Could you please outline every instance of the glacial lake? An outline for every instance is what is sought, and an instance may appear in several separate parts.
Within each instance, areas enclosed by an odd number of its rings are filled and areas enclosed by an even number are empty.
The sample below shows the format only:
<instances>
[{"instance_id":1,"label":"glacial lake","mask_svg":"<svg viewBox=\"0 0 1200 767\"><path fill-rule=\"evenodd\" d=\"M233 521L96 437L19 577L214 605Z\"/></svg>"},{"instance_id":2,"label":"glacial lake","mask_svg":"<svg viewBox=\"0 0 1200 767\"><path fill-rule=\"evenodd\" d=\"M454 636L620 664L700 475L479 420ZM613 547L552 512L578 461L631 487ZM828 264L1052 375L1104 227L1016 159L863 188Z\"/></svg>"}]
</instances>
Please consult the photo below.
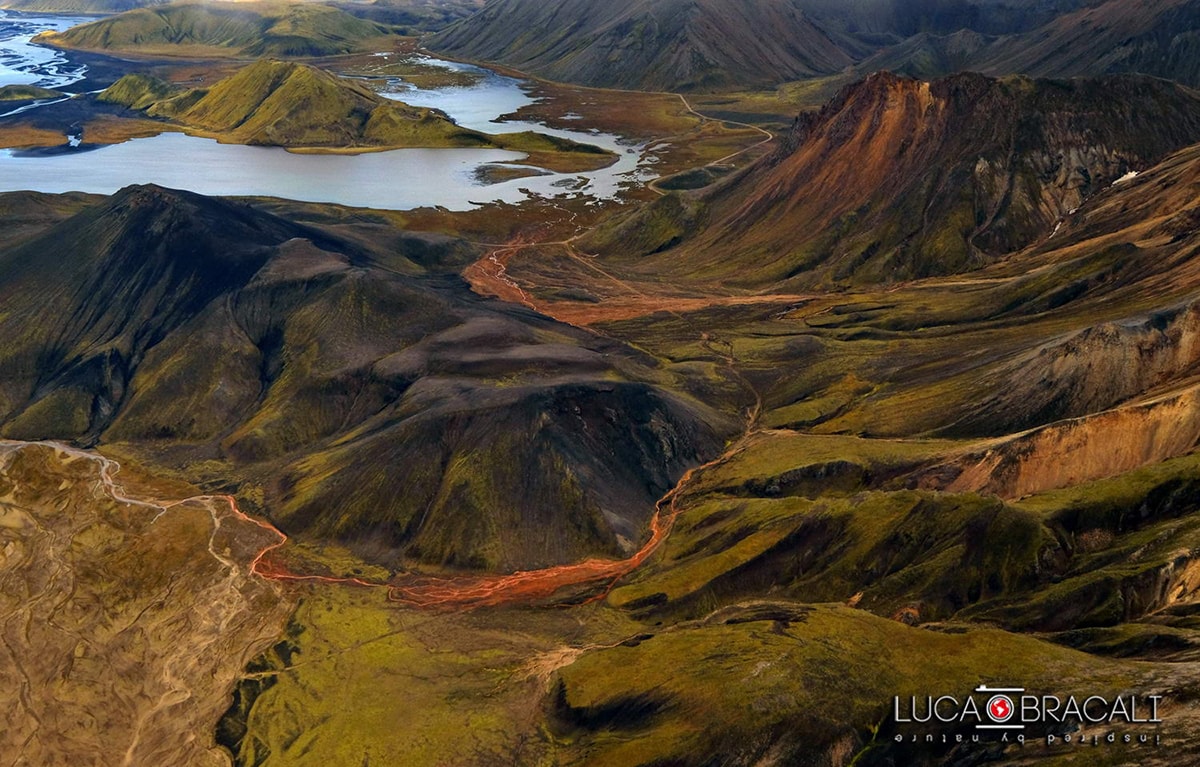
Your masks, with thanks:
<instances>
[{"instance_id":1,"label":"glacial lake","mask_svg":"<svg viewBox=\"0 0 1200 767\"><path fill-rule=\"evenodd\" d=\"M531 130L598 146L618 153L617 163L592 172L544 174L494 183L481 181L480 170L495 164L521 167L522 153L491 149L406 149L350 155L294 154L279 148L239 146L172 132L95 149L66 150L50 154L0 150L0 191L31 190L52 193L77 191L108 195L129 184L151 183L212 195L256 195L395 210L432 206L461 211L492 202L518 203L536 197L578 196L590 200L605 200L654 178L652 155L620 137L587 129L561 130L523 122L495 122L498 118L534 101L521 81L468 65L427 59L427 63L476 74L480 79L472 86L421 90L395 79L389 80L381 95L443 110L464 127L495 133ZM43 29L62 29L83 20L51 16L0 14L0 51L0 61L14 82L61 88L82 76L66 55L28 40Z\"/></svg>"}]
</instances>

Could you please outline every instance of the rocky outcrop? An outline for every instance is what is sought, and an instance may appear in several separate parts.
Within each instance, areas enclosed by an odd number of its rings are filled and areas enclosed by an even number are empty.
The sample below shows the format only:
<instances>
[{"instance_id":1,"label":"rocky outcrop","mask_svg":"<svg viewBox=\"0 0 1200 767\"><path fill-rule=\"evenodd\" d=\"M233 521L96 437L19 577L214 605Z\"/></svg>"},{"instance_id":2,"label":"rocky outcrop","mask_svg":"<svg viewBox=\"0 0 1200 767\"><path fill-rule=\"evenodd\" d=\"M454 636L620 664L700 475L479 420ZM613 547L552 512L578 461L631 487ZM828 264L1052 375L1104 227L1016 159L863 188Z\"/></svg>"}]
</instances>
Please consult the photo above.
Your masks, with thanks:
<instances>
[{"instance_id":1,"label":"rocky outcrop","mask_svg":"<svg viewBox=\"0 0 1200 767\"><path fill-rule=\"evenodd\" d=\"M1176 552L1174 556L1157 568L1148 571L1124 584L1121 591L1126 621L1133 621L1176 605L1196 601L1200 596L1200 550L1184 549Z\"/></svg>"}]
</instances>

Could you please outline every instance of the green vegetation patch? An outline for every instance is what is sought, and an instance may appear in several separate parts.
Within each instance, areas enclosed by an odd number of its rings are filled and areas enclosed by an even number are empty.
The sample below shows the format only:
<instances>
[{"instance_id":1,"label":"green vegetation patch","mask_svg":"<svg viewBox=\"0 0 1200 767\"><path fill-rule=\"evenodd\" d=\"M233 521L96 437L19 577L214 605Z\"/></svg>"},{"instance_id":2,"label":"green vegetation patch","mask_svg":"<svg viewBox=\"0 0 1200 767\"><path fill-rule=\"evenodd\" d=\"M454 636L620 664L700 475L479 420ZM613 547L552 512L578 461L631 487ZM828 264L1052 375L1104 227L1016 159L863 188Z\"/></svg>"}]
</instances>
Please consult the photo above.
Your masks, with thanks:
<instances>
[{"instance_id":1,"label":"green vegetation patch","mask_svg":"<svg viewBox=\"0 0 1200 767\"><path fill-rule=\"evenodd\" d=\"M380 765L543 765L556 748L540 725L542 700L550 673L580 653L562 645L562 637L573 635L586 642L592 637L619 636L634 630L610 611L570 614L557 611L510 611L460 615L413 612L386 602L382 590L316 587L304 598L279 643L252 663L218 731L240 767L312 767Z\"/></svg>"},{"instance_id":2,"label":"green vegetation patch","mask_svg":"<svg viewBox=\"0 0 1200 767\"><path fill-rule=\"evenodd\" d=\"M351 53L391 33L388 27L357 18L331 6L298 3L290 4L253 3L232 4L180 3L165 6L135 9L58 33L44 34L38 40L69 48L175 55L279 56L310 57Z\"/></svg>"},{"instance_id":3,"label":"green vegetation patch","mask_svg":"<svg viewBox=\"0 0 1200 767\"><path fill-rule=\"evenodd\" d=\"M0 87L0 102L61 98L64 94L56 91L29 85L9 85Z\"/></svg>"},{"instance_id":4,"label":"green vegetation patch","mask_svg":"<svg viewBox=\"0 0 1200 767\"><path fill-rule=\"evenodd\" d=\"M554 712L557 735L587 756L581 761L598 766L701 763L679 759L683 754L704 754L709 763L753 764L769 758L781 764L808 763L817 754L837 753L843 764L863 750L902 763L915 763L889 740L896 726L889 722L893 696L925 696L933 690L963 697L981 683L996 686L1020 685L1059 692L1126 689L1137 675L1134 666L1111 662L1097 668L1093 657L1035 639L992 630L971 630L946 633L915 629L853 609L758 601L722 610L699 623L653 632L616 647L588 653L559 673ZM1021 753L1015 749L1004 753L1010 759Z\"/></svg>"}]
</instances>

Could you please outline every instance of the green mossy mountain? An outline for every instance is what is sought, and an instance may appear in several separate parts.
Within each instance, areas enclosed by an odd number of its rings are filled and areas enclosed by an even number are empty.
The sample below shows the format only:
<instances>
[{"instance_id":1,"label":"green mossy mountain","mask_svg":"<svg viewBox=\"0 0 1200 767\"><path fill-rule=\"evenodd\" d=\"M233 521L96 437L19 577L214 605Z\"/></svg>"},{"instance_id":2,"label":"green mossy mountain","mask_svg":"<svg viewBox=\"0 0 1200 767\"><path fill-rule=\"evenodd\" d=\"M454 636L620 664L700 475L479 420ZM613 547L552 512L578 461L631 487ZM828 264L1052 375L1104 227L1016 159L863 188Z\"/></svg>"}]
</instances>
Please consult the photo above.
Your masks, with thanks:
<instances>
[{"instance_id":1,"label":"green mossy mountain","mask_svg":"<svg viewBox=\"0 0 1200 767\"><path fill-rule=\"evenodd\" d=\"M233 142L254 145L339 149L413 147L474 147L603 155L604 149L530 132L492 136L461 127L439 110L415 107L381 97L361 83L336 76L318 68L294 62L262 60L244 67L207 89L187 89L141 74L126 74L97 98Z\"/></svg>"},{"instance_id":2,"label":"green mossy mountain","mask_svg":"<svg viewBox=\"0 0 1200 767\"><path fill-rule=\"evenodd\" d=\"M701 620L678 623L664 630L648 622L642 634L621 643L594 649L558 671L547 700L551 731L573 750L586 754L583 763L607 765L698 764L756 765L768 760L794 765L929 765L1001 763L1034 753L1050 728L1039 723L1025 729L1029 747L1006 746L990 740L955 739L966 727L932 723L921 728L895 721L893 699L923 701L928 689L963 700L981 683L1056 690L1061 696L1104 690L1111 694L1148 683L1146 677L1136 681L1136 665L1128 662L1097 663L1093 656L1026 637L983 628L950 625L943 630L920 630L839 605L805 605L779 600L760 600L714 609ZM1149 673L1158 689L1172 674L1165 663ZM1112 750L1129 760L1137 748L1117 746Z\"/></svg>"},{"instance_id":3,"label":"green mossy mountain","mask_svg":"<svg viewBox=\"0 0 1200 767\"><path fill-rule=\"evenodd\" d=\"M337 77L319 69L297 63L265 60L247 66L205 90L188 90L139 74L125 75L98 98L220 136L239 143L293 147L490 146L492 141L483 134L459 127L438 110L415 108L379 97L363 85Z\"/></svg>"},{"instance_id":4,"label":"green mossy mountain","mask_svg":"<svg viewBox=\"0 0 1200 767\"><path fill-rule=\"evenodd\" d=\"M27 85L9 85L0 87L0 102L7 101L33 100L38 99L60 98L64 95L58 91Z\"/></svg>"},{"instance_id":5,"label":"green mossy mountain","mask_svg":"<svg viewBox=\"0 0 1200 767\"><path fill-rule=\"evenodd\" d=\"M136 9L57 33L43 35L38 41L69 48L115 52L192 55L202 52L215 55L255 57L310 57L343 54L359 50L367 43L390 34L389 29L325 5L252 3L227 4L185 3Z\"/></svg>"},{"instance_id":6,"label":"green mossy mountain","mask_svg":"<svg viewBox=\"0 0 1200 767\"><path fill-rule=\"evenodd\" d=\"M237 497L242 509L280 526L291 541L262 560L269 569L363 579L390 589L313 580L269 590L303 597L275 645L251 662L217 730L236 765L508 764L683 767L787 765L1200 764L1200 104L1190 87L1138 75L1067 81L965 74L931 82L878 73L797 122L762 159L695 193L672 193L573 237L589 218L568 199L457 215L430 211L396 214L281 201L218 200L154 187L130 187L109 198L0 194L0 437L68 440L121 460L120 484L136 493L143 465ZM212 566L233 534L210 538L207 509L97 504L135 523L127 540L61 516L104 490L82 460L60 462L49 447L5 448L0 474L1 571L32 573L9 593L36 609L18 646L32 656L40 631L53 631L76 684L99 665L91 645L38 618L91 593L107 608L128 585L192 581L123 555L171 539L142 531L193 521L188 551ZM295 146L363 142L382 102L358 85L303 66L261 61L202 91L129 76L103 97L152 118L237 140ZM982 686L1022 686L1031 696L1160 695L1164 725L1030 723L1025 744L972 735L971 724L899 722L894 697L967 696ZM932 25L911 52L935 71L988 35L939 49L945 30ZM514 289L523 305L479 297L461 276L467 263ZM648 556L624 563L668 489L661 507L671 531ZM24 555L62 542L20 515L35 507L75 541L63 559ZM1015 7L1060 14L1078 3L984 2L999 29ZM457 226L505 231L511 242L491 249L446 235ZM1112 732L1114 744L1046 744L1045 737ZM61 574L91 567L106 589L90 593ZM570 578L629 564L615 582ZM150 637L139 616L111 631ZM403 230L400 221L434 222L439 235ZM52 664L41 686L56 690L66 664Z\"/></svg>"},{"instance_id":7,"label":"green mossy mountain","mask_svg":"<svg viewBox=\"0 0 1200 767\"><path fill-rule=\"evenodd\" d=\"M174 98L189 92L187 89L145 74L135 73L125 75L98 95L98 100L119 105L132 109L145 111L154 116L173 114L188 106L171 103ZM196 94L193 101L203 94Z\"/></svg>"},{"instance_id":8,"label":"green mossy mountain","mask_svg":"<svg viewBox=\"0 0 1200 767\"><path fill-rule=\"evenodd\" d=\"M290 146L357 146L486 145L490 142L481 134L458 127L442 113L431 109L418 109L379 97L363 85L347 81L313 67L277 61L259 61L219 82L178 116L184 123L231 136L244 143Z\"/></svg>"},{"instance_id":9,"label":"green mossy mountain","mask_svg":"<svg viewBox=\"0 0 1200 767\"><path fill-rule=\"evenodd\" d=\"M505 251L504 275L549 316L569 303L564 283L591 312L587 331L470 291L458 271L493 254L460 240L399 230L385 214L282 202L245 204L142 186L105 198L0 195L0 354L0 435L93 444L124 463L168 468L269 518L293 538L268 564L394 583L395 591L316 582L279 588L304 597L279 642L251 664L218 730L238 765L339 764L840 765L1060 764L1080 757L1079 745L954 741L969 728L896 722L893 696L967 695L979 686L1023 685L1034 695L1162 694L1164 727L1113 723L1118 742L1087 749L1086 758L1108 764L1189 764L1200 752L1200 482L1200 166L1195 93L1148 77L1063 82L965 75L930 84L882 74L844 92L822 112L803 117L769 157L710 190L668 196L581 239ZM431 582L442 607L468 606L493 584L537 581L538 573L494 580L482 572L624 556L643 537L653 503L689 469L706 462L671 498L672 533L616 584L571 584L554 595L518 591L515 603L462 612L418 609L387 600ZM150 113L184 114L205 100L150 80L128 80L112 93ZM262 109L288 83L268 61L242 87ZM587 291L602 280L644 300L642 313L613 312ZM234 91L204 107L204 118L228 126L244 115ZM418 564L472 570L439 580ZM1163 749L1119 739L1163 735ZM70 488L51 472L36 488ZM104 559L80 545L77 563Z\"/></svg>"},{"instance_id":10,"label":"green mossy mountain","mask_svg":"<svg viewBox=\"0 0 1200 767\"><path fill-rule=\"evenodd\" d=\"M598 763L754 763L768 756L783 763L877 764L1064 763L1078 754L1055 747L957 743L926 727L895 721L891 696L1002 682L1038 667L1047 675L1021 682L1031 688L1152 688L1177 699L1170 718L1192 722L1197 679L1188 669L1200 656L1200 411L1196 381L1200 145L1192 144L1127 179L1095 189L1050 232L997 262L953 278L810 293L782 311L774 304L738 312L708 309L678 322L659 317L602 324L603 329L661 354L697 355L694 326L723 341L764 403L763 427L722 464L704 471L682 496L671 537L658 555L609 594L606 604L639 622L625 642L602 642L559 670L547 699L554 733ZM1191 762L1200 751L1187 735L1169 758L1117 745L1103 756L1107 764ZM840 124L844 136L887 124L881 108ZM867 215L845 228L846 236L872 231L877 221ZM1133 659L1156 681L1129 675ZM1095 672L1070 681L1076 663ZM695 215L675 203L674 218Z\"/></svg>"},{"instance_id":11,"label":"green mossy mountain","mask_svg":"<svg viewBox=\"0 0 1200 767\"><path fill-rule=\"evenodd\" d=\"M1200 481L1200 461L1194 454L1070 488L1047 490L1018 499L950 492L930 469L930 458L963 448L951 443L910 443L782 433L762 436L733 461L711 474L689 499L673 533L671 551L611 595L612 604L648 614L699 617L716 605L754 598L768 582L776 594L811 602L840 602L857 594L858 605L875 613L919 622L980 621L1014 631L1054 631L1121 624L1145 620L1197 587L1193 548L1200 539L1199 506L1192 495Z\"/></svg>"}]
</instances>

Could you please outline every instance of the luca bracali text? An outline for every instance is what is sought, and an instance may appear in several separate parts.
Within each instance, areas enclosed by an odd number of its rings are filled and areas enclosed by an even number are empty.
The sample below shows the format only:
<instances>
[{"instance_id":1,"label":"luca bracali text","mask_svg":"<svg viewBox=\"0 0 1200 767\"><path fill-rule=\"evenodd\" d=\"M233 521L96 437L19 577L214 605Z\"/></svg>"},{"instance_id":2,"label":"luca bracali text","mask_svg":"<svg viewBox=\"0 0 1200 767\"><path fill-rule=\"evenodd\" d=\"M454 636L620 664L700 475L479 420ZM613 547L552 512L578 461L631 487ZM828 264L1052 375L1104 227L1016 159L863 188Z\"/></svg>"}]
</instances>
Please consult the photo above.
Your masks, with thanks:
<instances>
[{"instance_id":1,"label":"luca bracali text","mask_svg":"<svg viewBox=\"0 0 1200 767\"><path fill-rule=\"evenodd\" d=\"M939 695L894 697L893 718L900 731L894 735L895 742L926 743L1013 742L1041 741L1048 745L1076 746L1127 745L1162 746L1160 707L1162 695L1077 695L1035 694L1020 687L990 687L983 685L967 696Z\"/></svg>"}]
</instances>

